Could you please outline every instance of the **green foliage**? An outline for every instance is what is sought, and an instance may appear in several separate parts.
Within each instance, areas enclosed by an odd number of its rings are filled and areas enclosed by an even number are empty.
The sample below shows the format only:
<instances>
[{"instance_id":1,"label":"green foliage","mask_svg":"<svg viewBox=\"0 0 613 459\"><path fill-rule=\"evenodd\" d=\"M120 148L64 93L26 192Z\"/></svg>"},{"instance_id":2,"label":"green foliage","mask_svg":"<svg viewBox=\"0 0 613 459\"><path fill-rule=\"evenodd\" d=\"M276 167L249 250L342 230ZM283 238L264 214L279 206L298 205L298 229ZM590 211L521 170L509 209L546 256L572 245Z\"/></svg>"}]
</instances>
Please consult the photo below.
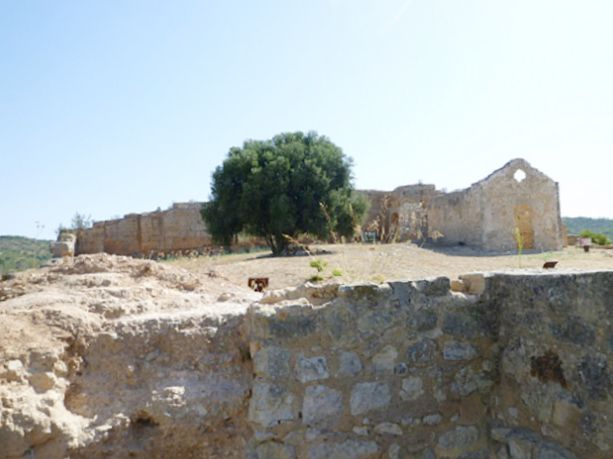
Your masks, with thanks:
<instances>
[{"instance_id":1,"label":"green foliage","mask_svg":"<svg viewBox=\"0 0 613 459\"><path fill-rule=\"evenodd\" d=\"M326 261L319 259L315 259L310 261L310 267L314 268L316 269L318 273L320 273L324 271L328 264Z\"/></svg>"},{"instance_id":2,"label":"green foliage","mask_svg":"<svg viewBox=\"0 0 613 459\"><path fill-rule=\"evenodd\" d=\"M580 237L585 238L591 238L592 242L598 245L606 246L611 244L611 239L604 234L600 233L596 233L589 230L584 230L580 232Z\"/></svg>"},{"instance_id":3,"label":"green foliage","mask_svg":"<svg viewBox=\"0 0 613 459\"><path fill-rule=\"evenodd\" d=\"M51 258L50 245L50 241L37 240L16 236L0 236L0 274L5 274L11 272L40 267L44 263Z\"/></svg>"},{"instance_id":4,"label":"green foliage","mask_svg":"<svg viewBox=\"0 0 613 459\"><path fill-rule=\"evenodd\" d=\"M343 275L343 273L341 269L339 268L334 268L331 273L332 273L332 276L337 277L339 277Z\"/></svg>"},{"instance_id":5,"label":"green foliage","mask_svg":"<svg viewBox=\"0 0 613 459\"><path fill-rule=\"evenodd\" d=\"M613 240L613 219L601 218L571 217L563 217L562 219L568 230L568 234L573 235L579 235L583 230L588 230L594 233L598 233L603 234Z\"/></svg>"},{"instance_id":6,"label":"green foliage","mask_svg":"<svg viewBox=\"0 0 613 459\"><path fill-rule=\"evenodd\" d=\"M80 214L79 212L76 212L72 219L70 229L76 230L80 230L92 227L93 222L91 216L91 215Z\"/></svg>"},{"instance_id":7,"label":"green foliage","mask_svg":"<svg viewBox=\"0 0 613 459\"><path fill-rule=\"evenodd\" d=\"M332 235L351 237L366 208L365 203L352 195L351 176L351 160L343 154L342 150L327 139L314 133L295 132L281 134L268 141L245 141L242 148L232 148L223 164L216 169L213 175L212 200L203 206L202 215L215 242L228 246L236 235L243 232L264 238L276 255L283 253L288 244L288 236L293 239L300 233L308 233L326 240Z\"/></svg>"}]
</instances>

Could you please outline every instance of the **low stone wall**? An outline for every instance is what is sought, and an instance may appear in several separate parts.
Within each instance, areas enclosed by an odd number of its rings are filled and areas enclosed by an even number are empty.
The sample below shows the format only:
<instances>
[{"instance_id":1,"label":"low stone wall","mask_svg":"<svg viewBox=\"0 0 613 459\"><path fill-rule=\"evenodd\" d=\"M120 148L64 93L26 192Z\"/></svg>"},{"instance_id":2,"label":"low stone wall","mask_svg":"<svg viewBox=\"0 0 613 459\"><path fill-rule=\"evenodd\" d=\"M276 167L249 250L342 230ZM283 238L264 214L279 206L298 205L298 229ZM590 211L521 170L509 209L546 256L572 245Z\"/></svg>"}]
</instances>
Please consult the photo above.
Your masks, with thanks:
<instances>
[{"instance_id":1,"label":"low stone wall","mask_svg":"<svg viewBox=\"0 0 613 459\"><path fill-rule=\"evenodd\" d=\"M257 303L234 303L225 293L215 303L193 285L181 279L180 289L162 289L153 281L168 285L174 274L152 262L131 260L132 266L121 279L117 273L83 268L78 276L60 265L50 274L67 276L62 285L72 285L71 298L59 306L56 286L48 298L36 293L4 302L4 323L31 315L35 320L73 335L63 351L59 343L23 356L5 351L0 362L0 459L30 456L53 459L118 457L151 458L184 457L271 459L588 459L613 458L613 272L468 275L463 280L473 294L452 292L448 278L383 284L306 286L268 293ZM126 279L139 279L136 287L119 288ZM25 394L38 402L21 410ZM28 301L40 301L41 308L23 309Z\"/></svg>"},{"instance_id":2,"label":"low stone wall","mask_svg":"<svg viewBox=\"0 0 613 459\"><path fill-rule=\"evenodd\" d=\"M261 305L251 308L247 324L255 376L248 417L255 431L250 443L253 458L491 458L533 459L608 458L613 454L612 385L613 330L610 319L613 308L613 273L556 275L494 275L485 279L485 291L481 296L450 293L448 279L381 285L343 286L336 293L329 288L310 291L311 303L296 301L277 306Z\"/></svg>"}]
</instances>

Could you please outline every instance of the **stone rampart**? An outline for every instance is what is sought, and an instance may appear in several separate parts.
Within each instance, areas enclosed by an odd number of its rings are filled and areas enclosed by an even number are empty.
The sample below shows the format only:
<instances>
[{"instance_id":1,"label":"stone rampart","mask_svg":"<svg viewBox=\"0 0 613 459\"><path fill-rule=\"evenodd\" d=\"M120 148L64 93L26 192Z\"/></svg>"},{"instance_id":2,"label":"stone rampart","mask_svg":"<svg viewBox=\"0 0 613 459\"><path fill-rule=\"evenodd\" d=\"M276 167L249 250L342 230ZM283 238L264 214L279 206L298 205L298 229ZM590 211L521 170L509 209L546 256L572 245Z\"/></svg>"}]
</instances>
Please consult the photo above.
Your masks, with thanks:
<instances>
[{"instance_id":1,"label":"stone rampart","mask_svg":"<svg viewBox=\"0 0 613 459\"><path fill-rule=\"evenodd\" d=\"M170 209L142 214L129 214L122 218L94 223L93 227L80 231L78 235L76 253L82 254L106 252L111 254L147 256L179 251L199 250L211 245L211 238L206 229L200 213L202 203L175 203Z\"/></svg>"}]
</instances>

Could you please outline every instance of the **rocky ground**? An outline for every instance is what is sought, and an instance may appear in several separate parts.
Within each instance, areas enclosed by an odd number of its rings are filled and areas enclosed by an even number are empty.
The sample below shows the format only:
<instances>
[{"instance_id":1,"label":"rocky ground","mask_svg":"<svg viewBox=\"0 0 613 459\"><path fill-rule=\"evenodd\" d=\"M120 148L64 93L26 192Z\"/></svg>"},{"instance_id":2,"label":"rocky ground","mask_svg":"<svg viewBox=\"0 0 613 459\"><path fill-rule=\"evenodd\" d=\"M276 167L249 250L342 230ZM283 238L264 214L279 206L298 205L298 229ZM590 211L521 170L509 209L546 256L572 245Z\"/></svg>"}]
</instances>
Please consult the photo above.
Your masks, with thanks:
<instances>
[{"instance_id":1,"label":"rocky ground","mask_svg":"<svg viewBox=\"0 0 613 459\"><path fill-rule=\"evenodd\" d=\"M225 424L225 420L245 409L249 374L240 371L244 350L232 344L239 338L232 319L243 314L250 303L259 298L259 294L230 284L212 271L198 277L182 270L153 262L106 255L89 255L63 261L52 267L19 273L14 279L0 283L0 458L33 457L49 459L65 457L68 450L71 457L151 457L151 451L159 451L158 457L165 457L165 450L186 451L181 457L191 457L203 448L224 448L229 455L241 444L232 445L242 426ZM158 446L150 444L165 436L165 444ZM156 435L152 440L150 433L155 427Z\"/></svg>"}]
</instances>

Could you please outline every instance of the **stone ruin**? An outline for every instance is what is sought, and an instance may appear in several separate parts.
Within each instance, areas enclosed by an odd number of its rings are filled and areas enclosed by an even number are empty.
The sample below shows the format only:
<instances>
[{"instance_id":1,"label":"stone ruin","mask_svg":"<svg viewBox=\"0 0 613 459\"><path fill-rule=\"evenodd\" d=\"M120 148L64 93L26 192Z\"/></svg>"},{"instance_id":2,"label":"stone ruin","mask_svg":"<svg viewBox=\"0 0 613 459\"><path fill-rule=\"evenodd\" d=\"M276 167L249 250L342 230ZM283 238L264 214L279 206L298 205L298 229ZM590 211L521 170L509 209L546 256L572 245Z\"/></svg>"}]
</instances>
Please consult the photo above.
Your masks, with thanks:
<instances>
[{"instance_id":1,"label":"stone ruin","mask_svg":"<svg viewBox=\"0 0 613 459\"><path fill-rule=\"evenodd\" d=\"M155 258L164 254L190 253L194 251L202 253L212 246L212 241L200 214L202 203L191 202L189 203L174 203L170 209L157 211L141 214L128 214L122 218L98 222L94 223L92 227L78 231L75 250L76 254L104 253Z\"/></svg>"},{"instance_id":2,"label":"stone ruin","mask_svg":"<svg viewBox=\"0 0 613 459\"><path fill-rule=\"evenodd\" d=\"M16 331L0 350L0 458L91 459L101 458L396 459L610 459L613 455L613 272L504 273L466 276L467 293L452 292L449 278L372 284L304 286L269 293L256 300L209 296L219 279L209 280L204 289L189 274L149 261L99 255L77 257L33 276L26 294L0 303L0 329L21 324L21 339Z\"/></svg>"},{"instance_id":3,"label":"stone ruin","mask_svg":"<svg viewBox=\"0 0 613 459\"><path fill-rule=\"evenodd\" d=\"M434 185L424 184L401 186L390 192L370 190L360 191L371 203L362 234L375 234L377 240L386 242L411 240L416 241L430 240L439 244L464 245L491 251L506 251L516 249L518 232L525 249L548 251L562 249L564 237L560 213L558 184L522 159L514 159L484 179L463 190L447 193L437 190ZM153 257L163 254L205 253L212 248L212 241L201 216L202 203L176 203L168 210L139 214L129 214L122 218L94 223L92 228L78 231L74 252L78 255L104 252L112 254Z\"/></svg>"},{"instance_id":4,"label":"stone ruin","mask_svg":"<svg viewBox=\"0 0 613 459\"><path fill-rule=\"evenodd\" d=\"M448 193L437 190L434 185L417 184L399 187L391 192L375 191L363 191L372 203L367 219L366 230L377 231L379 240L427 240L446 245L464 245L491 251L505 251L517 249L517 234L519 233L523 248L547 251L561 249L564 241L560 210L558 184L522 159L514 159L482 180L465 189Z\"/></svg>"}]
</instances>

